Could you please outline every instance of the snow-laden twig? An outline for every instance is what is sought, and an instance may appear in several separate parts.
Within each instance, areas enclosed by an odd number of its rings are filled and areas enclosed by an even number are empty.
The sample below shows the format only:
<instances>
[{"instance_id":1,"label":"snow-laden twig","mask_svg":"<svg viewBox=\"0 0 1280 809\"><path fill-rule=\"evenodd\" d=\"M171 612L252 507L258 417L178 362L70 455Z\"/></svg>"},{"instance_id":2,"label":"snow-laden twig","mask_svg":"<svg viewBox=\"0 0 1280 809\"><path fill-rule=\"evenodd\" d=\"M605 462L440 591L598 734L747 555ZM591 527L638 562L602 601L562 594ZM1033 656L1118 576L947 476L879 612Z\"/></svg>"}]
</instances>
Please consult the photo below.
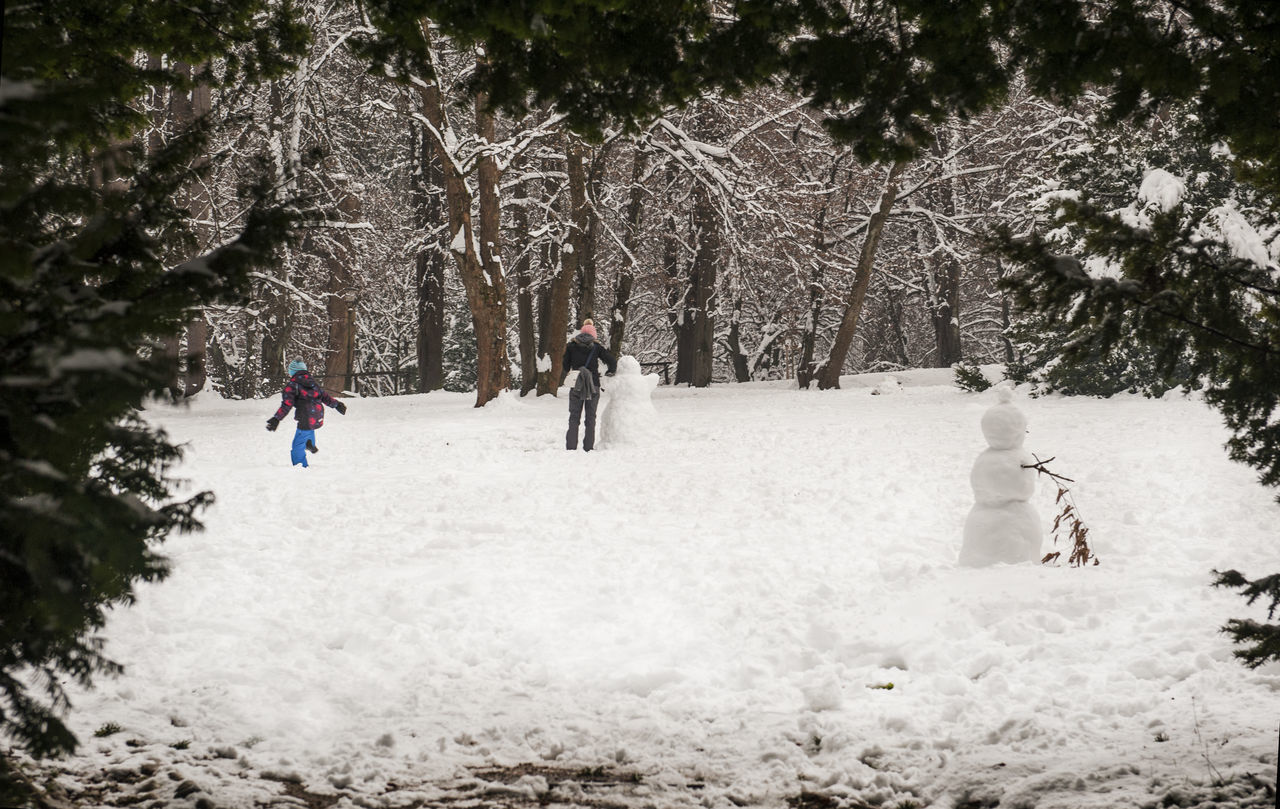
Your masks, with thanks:
<instances>
[{"instance_id":1,"label":"snow-laden twig","mask_svg":"<svg viewBox=\"0 0 1280 809\"><path fill-rule=\"evenodd\" d=\"M255 271L248 273L249 277L257 279L296 295L296 297L317 310L326 311L326 303L302 290L292 283L283 279Z\"/></svg>"}]
</instances>

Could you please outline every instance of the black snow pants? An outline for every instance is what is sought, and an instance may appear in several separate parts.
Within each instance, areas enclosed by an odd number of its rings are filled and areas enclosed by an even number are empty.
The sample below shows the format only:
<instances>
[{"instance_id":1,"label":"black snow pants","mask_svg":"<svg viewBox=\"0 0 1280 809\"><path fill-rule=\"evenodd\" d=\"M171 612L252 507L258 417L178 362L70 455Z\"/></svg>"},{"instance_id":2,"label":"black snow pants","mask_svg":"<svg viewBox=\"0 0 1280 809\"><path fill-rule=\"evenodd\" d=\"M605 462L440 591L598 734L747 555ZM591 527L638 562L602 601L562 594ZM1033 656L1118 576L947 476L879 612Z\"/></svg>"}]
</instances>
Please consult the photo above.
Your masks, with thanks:
<instances>
[{"instance_id":1,"label":"black snow pants","mask_svg":"<svg viewBox=\"0 0 1280 809\"><path fill-rule=\"evenodd\" d=\"M577 449L578 442L579 424L585 408L585 432L582 443L584 451L591 451L594 446L597 409L600 399L599 390L592 398L584 398L575 390L571 390L569 396L569 426L566 435L566 449L571 450Z\"/></svg>"}]
</instances>

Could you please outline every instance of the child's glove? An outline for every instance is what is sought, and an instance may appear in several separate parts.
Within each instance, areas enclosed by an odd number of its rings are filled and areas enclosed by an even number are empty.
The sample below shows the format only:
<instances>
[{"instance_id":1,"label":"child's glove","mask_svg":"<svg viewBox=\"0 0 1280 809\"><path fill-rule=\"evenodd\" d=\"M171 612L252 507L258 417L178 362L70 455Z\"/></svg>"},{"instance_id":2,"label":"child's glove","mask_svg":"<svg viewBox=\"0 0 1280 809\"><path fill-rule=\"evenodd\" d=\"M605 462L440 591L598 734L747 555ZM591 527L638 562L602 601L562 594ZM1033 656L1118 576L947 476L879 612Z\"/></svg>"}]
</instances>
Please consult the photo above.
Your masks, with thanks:
<instances>
[{"instance_id":1,"label":"child's glove","mask_svg":"<svg viewBox=\"0 0 1280 809\"><path fill-rule=\"evenodd\" d=\"M279 422L277 418L273 416L268 419L266 423L266 429L269 431L274 431L277 429Z\"/></svg>"},{"instance_id":2,"label":"child's glove","mask_svg":"<svg viewBox=\"0 0 1280 809\"><path fill-rule=\"evenodd\" d=\"M340 414L345 415L347 408L345 404L341 401L337 401L334 407Z\"/></svg>"}]
</instances>

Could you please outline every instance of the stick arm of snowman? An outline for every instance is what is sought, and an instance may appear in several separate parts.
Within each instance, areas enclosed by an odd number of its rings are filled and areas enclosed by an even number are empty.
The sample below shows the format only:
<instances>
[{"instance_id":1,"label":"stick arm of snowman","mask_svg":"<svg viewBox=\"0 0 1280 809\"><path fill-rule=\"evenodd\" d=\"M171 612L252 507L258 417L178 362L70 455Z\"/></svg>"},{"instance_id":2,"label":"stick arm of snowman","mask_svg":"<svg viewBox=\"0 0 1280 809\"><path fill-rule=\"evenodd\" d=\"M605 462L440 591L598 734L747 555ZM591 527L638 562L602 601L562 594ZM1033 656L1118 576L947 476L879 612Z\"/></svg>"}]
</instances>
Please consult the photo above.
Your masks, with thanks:
<instances>
[{"instance_id":1,"label":"stick arm of snowman","mask_svg":"<svg viewBox=\"0 0 1280 809\"><path fill-rule=\"evenodd\" d=\"M1021 464L1022 468L1034 469L1056 480L1074 483L1074 480L1058 474L1048 469L1046 465L1056 459L1056 455L1047 459L1040 459L1033 452L1032 457L1036 459L1036 463L1030 464Z\"/></svg>"}]
</instances>

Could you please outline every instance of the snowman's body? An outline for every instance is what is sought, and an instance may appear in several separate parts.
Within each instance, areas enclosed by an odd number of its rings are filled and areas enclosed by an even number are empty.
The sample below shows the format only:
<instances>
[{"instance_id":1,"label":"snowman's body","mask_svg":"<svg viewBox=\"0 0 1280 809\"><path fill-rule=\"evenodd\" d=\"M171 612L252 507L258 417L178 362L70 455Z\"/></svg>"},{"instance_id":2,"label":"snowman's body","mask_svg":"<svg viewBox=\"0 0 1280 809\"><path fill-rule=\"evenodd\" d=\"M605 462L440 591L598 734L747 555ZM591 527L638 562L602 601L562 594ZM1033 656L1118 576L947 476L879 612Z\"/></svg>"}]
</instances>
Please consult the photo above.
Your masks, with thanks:
<instances>
[{"instance_id":1,"label":"snowman's body","mask_svg":"<svg viewBox=\"0 0 1280 809\"><path fill-rule=\"evenodd\" d=\"M1022 446L1026 431L1026 418L1012 402L1012 392L1005 387L998 391L1000 401L985 413L982 420L982 429L989 446L975 461L970 478L975 497L975 503L964 525L964 539L959 559L960 565L977 567L1000 563L1017 563L1039 560L1043 534L1038 514L1029 502L1035 490L1037 472L1028 466L1035 460Z\"/></svg>"},{"instance_id":2,"label":"snowman's body","mask_svg":"<svg viewBox=\"0 0 1280 809\"><path fill-rule=\"evenodd\" d=\"M623 356L618 359L616 374L607 383L605 407L601 417L601 446L633 445L643 443L657 433L657 413L651 401L651 395L658 383L657 375L643 375L638 361L633 356Z\"/></svg>"}]
</instances>

